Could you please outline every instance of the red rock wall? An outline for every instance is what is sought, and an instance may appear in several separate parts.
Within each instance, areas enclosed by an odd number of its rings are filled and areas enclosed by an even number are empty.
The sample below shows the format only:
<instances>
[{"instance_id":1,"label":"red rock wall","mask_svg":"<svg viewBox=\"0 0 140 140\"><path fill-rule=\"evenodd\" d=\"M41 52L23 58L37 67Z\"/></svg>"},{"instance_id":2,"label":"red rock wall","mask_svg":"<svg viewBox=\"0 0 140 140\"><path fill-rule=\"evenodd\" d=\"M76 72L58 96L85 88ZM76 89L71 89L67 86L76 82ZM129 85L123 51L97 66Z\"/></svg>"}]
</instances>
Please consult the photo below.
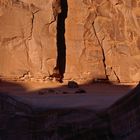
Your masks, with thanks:
<instances>
[{"instance_id":1,"label":"red rock wall","mask_svg":"<svg viewBox=\"0 0 140 140\"><path fill-rule=\"evenodd\" d=\"M69 4L69 15L67 21L67 27L66 34L67 42L68 72L73 74L73 70L75 75L80 78L89 79L95 78L99 79L100 78L104 78L108 77L109 81L132 82L139 81L140 73L139 67L140 67L139 61L140 57L139 55L140 53L139 47L140 43L139 41L140 39L139 34L140 36L140 22L139 18L140 14L140 5L139 1L135 0L125 0L121 1L115 0L97 0L93 1L87 0L76 1L72 0L68 2Z\"/></svg>"},{"instance_id":2,"label":"red rock wall","mask_svg":"<svg viewBox=\"0 0 140 140\"><path fill-rule=\"evenodd\" d=\"M18 0L20 1L12 0L0 0L0 77L17 78L37 78L44 79L53 73L54 66L58 66L64 74L64 79L68 80L73 79L80 81L89 81L95 79L104 79L108 78L110 81L131 82L137 82L140 78L140 51L139 47L140 43L140 4L139 0L68 0L64 0L61 3L61 14L59 18L56 13L60 12L59 1L57 0ZM59 55L57 58L58 52L59 50ZM57 35L59 32L60 36Z\"/></svg>"},{"instance_id":3,"label":"red rock wall","mask_svg":"<svg viewBox=\"0 0 140 140\"><path fill-rule=\"evenodd\" d=\"M1 0L0 26L0 66L0 75L5 77L12 78L19 78L26 77L30 76L36 78L42 78L45 76L49 76L52 70L55 65L56 57L56 21L53 9L52 10L53 1L51 0L36 1L34 0L26 1L24 0L12 2L12 4L10 0Z\"/></svg>"}]
</instances>

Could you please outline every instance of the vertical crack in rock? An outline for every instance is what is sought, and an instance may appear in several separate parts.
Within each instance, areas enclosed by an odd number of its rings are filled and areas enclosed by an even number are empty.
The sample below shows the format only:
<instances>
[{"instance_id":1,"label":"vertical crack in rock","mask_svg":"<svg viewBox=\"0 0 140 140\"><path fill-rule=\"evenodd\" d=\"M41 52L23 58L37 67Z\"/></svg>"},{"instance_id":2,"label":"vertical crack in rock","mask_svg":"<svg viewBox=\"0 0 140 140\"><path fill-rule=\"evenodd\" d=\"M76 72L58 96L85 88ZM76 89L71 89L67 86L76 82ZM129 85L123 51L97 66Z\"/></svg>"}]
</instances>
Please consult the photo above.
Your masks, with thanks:
<instances>
[{"instance_id":1,"label":"vertical crack in rock","mask_svg":"<svg viewBox=\"0 0 140 140\"><path fill-rule=\"evenodd\" d=\"M116 76L118 82L120 82L120 80L118 76L115 71L113 71L115 76Z\"/></svg>"},{"instance_id":2,"label":"vertical crack in rock","mask_svg":"<svg viewBox=\"0 0 140 140\"><path fill-rule=\"evenodd\" d=\"M32 23L30 34L30 40L32 37L34 25L34 13L32 13L32 18L31 25Z\"/></svg>"},{"instance_id":3,"label":"vertical crack in rock","mask_svg":"<svg viewBox=\"0 0 140 140\"><path fill-rule=\"evenodd\" d=\"M84 25L84 42L85 48L82 53L83 54L85 52L87 58L86 58L88 62L85 63L89 63L88 66L90 69L87 70L87 74L91 77L91 76L96 79L108 79L106 69L105 56L103 47L97 34L95 27L95 21L98 16L98 11L97 9L98 7L95 1L89 1L85 0L84 3L87 7L88 13L85 24Z\"/></svg>"},{"instance_id":4,"label":"vertical crack in rock","mask_svg":"<svg viewBox=\"0 0 140 140\"><path fill-rule=\"evenodd\" d=\"M66 62L66 50L65 35L65 20L67 17L68 7L67 0L62 0L60 1L61 9L61 13L58 14L57 21L57 38L56 36L57 44L57 58L56 67L54 69L54 77L60 78L59 79L61 83L62 80L65 72Z\"/></svg>"},{"instance_id":5,"label":"vertical crack in rock","mask_svg":"<svg viewBox=\"0 0 140 140\"><path fill-rule=\"evenodd\" d=\"M32 12L31 26L30 34L29 35L28 40L31 40L32 38L33 31L34 25L34 14L36 14ZM30 64L30 59L29 52L29 48L27 42L25 42L26 51L28 64ZM26 75L28 75L29 71L25 74ZM22 76L24 77L26 76ZM30 68L29 69L30 71Z\"/></svg>"},{"instance_id":6,"label":"vertical crack in rock","mask_svg":"<svg viewBox=\"0 0 140 140\"><path fill-rule=\"evenodd\" d=\"M96 38L100 47L101 47L103 57L103 61L105 73L106 78L108 81L108 78L106 70L105 56L104 50L102 45L99 39L95 29L94 25L93 23L93 28L95 35Z\"/></svg>"}]
</instances>

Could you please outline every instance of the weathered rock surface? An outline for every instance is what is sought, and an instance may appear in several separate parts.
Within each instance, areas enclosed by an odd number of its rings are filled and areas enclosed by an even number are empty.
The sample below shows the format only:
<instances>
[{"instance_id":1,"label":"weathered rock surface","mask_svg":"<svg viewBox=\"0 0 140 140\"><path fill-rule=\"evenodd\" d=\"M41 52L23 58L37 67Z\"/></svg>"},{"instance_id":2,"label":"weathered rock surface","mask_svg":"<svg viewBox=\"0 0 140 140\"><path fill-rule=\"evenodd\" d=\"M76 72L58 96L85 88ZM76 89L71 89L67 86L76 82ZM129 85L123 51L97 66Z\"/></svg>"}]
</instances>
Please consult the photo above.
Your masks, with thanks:
<instances>
[{"instance_id":1,"label":"weathered rock surface","mask_svg":"<svg viewBox=\"0 0 140 140\"><path fill-rule=\"evenodd\" d=\"M35 0L28 1L24 0L18 1L5 0L1 1L1 5L0 28L0 66L1 64L0 71L0 75L7 77L14 77L19 78L29 74L30 73L33 77L37 78L41 78L44 76L49 76L49 75L55 66L56 56L57 51L56 42L56 11L58 7L54 9L53 5L54 5L55 0L45 0L41 1Z\"/></svg>"},{"instance_id":2,"label":"weathered rock surface","mask_svg":"<svg viewBox=\"0 0 140 140\"><path fill-rule=\"evenodd\" d=\"M42 79L48 77L52 74L55 67L59 69L60 73L64 79L70 80L87 81L85 82L95 79L109 79L110 81L129 82L136 82L140 80L140 48L139 50L140 42L140 4L139 0L96 0L92 1L88 0L61 0L63 1L57 0L0 0L0 77L17 78L40 78Z\"/></svg>"}]
</instances>

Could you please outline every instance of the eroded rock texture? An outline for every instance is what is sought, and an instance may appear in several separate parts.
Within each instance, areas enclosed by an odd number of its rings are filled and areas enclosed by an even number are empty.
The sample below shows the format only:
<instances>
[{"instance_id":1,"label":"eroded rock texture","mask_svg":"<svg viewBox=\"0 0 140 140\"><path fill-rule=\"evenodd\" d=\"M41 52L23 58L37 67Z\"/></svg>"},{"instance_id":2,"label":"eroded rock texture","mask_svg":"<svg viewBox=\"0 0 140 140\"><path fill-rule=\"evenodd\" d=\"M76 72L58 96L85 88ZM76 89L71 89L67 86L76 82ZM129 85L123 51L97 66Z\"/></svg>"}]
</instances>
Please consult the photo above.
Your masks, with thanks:
<instances>
[{"instance_id":1,"label":"eroded rock texture","mask_svg":"<svg viewBox=\"0 0 140 140\"><path fill-rule=\"evenodd\" d=\"M70 64L68 66L71 71L75 71L75 74L81 78L87 79L96 78L98 79L103 78L107 78L111 81L130 82L139 81L139 73L140 75L139 66L140 53L139 48L139 34L140 30L139 19L139 14L140 10L139 5L139 1L133 0L128 0L130 1L125 0L121 1L113 0L82 0L76 1L72 0L74 1L69 2L69 14L67 24L67 33L66 33L68 45L67 51L68 63L72 63L73 61L72 68Z\"/></svg>"},{"instance_id":2,"label":"eroded rock texture","mask_svg":"<svg viewBox=\"0 0 140 140\"><path fill-rule=\"evenodd\" d=\"M18 78L30 76L36 78L42 78L47 77L52 74L55 67L57 68L62 76L64 75L64 79L75 79L81 81L89 81L95 79L109 79L110 81L131 82L137 82L140 78L140 51L139 47L140 43L140 0L60 0L62 1L56 0L1 0L0 4L0 76L5 77L14 77Z\"/></svg>"},{"instance_id":3,"label":"eroded rock texture","mask_svg":"<svg viewBox=\"0 0 140 140\"><path fill-rule=\"evenodd\" d=\"M49 76L51 72L55 66L56 56L57 51L56 48L56 20L57 12L59 12L60 8L58 4L59 0L44 0L40 1L36 0L20 0L22 1L0 0L1 7L0 16L0 53L1 51L0 58L0 75L8 77L15 77L19 78L29 74L36 78L43 78L43 76Z\"/></svg>"}]
</instances>

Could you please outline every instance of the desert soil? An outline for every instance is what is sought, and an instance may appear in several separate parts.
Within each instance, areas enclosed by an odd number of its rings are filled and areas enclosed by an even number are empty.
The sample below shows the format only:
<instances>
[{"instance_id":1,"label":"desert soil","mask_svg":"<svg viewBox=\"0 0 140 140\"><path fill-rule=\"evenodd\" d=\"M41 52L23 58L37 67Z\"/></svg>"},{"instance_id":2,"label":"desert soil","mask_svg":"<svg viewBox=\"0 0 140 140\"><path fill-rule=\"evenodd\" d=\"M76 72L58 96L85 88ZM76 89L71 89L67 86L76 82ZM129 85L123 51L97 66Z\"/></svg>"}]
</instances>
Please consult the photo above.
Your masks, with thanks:
<instances>
[{"instance_id":1,"label":"desert soil","mask_svg":"<svg viewBox=\"0 0 140 140\"><path fill-rule=\"evenodd\" d=\"M68 82L62 83L64 84L53 82L13 82L15 81L10 82L4 81L0 81L0 91L13 97L18 100L28 104L32 106L33 108L50 109L72 108L89 108L94 110L98 110L103 109L108 107L112 104L117 100L126 94L133 88L135 87L135 84L131 84L124 85L116 84L100 83L96 83L79 85L79 88L68 88L67 83ZM78 92L81 91L80 93Z\"/></svg>"}]
</instances>

